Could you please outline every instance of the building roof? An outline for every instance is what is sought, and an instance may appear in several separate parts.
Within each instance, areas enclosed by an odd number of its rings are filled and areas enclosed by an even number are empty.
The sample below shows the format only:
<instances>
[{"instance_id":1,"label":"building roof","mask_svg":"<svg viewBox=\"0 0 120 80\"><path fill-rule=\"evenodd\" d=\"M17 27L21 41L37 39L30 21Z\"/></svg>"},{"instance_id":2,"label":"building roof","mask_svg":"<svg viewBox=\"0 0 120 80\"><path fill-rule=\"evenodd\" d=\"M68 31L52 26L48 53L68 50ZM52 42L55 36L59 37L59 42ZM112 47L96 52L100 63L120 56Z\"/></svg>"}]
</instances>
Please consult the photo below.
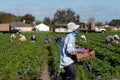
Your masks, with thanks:
<instances>
[{"instance_id":1,"label":"building roof","mask_svg":"<svg viewBox=\"0 0 120 80\"><path fill-rule=\"evenodd\" d=\"M10 23L10 26L15 27L33 27L29 24L28 24L21 22L14 22Z\"/></svg>"},{"instance_id":2,"label":"building roof","mask_svg":"<svg viewBox=\"0 0 120 80\"><path fill-rule=\"evenodd\" d=\"M67 24L54 24L55 29L56 28L61 28L59 27L66 28L67 26Z\"/></svg>"}]
</instances>

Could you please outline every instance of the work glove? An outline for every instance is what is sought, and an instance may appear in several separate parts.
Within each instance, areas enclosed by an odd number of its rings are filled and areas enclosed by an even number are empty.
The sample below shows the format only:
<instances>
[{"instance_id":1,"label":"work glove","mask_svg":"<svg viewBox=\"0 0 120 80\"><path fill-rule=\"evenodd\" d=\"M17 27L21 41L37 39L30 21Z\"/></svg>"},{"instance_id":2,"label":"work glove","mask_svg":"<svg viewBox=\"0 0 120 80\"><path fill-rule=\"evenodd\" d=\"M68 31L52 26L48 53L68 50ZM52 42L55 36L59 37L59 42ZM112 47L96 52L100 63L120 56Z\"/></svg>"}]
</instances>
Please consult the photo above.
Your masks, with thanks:
<instances>
[{"instance_id":1,"label":"work glove","mask_svg":"<svg viewBox=\"0 0 120 80\"><path fill-rule=\"evenodd\" d=\"M79 53L84 53L85 52L85 48L81 48L76 51Z\"/></svg>"}]
</instances>

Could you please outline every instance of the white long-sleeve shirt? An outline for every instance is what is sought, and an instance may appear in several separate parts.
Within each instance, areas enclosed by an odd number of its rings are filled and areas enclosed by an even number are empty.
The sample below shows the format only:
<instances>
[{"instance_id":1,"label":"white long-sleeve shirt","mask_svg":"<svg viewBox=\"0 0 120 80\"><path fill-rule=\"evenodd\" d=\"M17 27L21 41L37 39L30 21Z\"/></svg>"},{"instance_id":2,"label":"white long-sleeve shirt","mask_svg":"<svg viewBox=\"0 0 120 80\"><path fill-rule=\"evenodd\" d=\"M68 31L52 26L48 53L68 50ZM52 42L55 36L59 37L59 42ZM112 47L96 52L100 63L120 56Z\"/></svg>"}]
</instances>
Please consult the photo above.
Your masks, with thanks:
<instances>
[{"instance_id":1,"label":"white long-sleeve shirt","mask_svg":"<svg viewBox=\"0 0 120 80\"><path fill-rule=\"evenodd\" d=\"M69 33L69 35L68 33L62 42L61 48L60 51L60 68L62 68L69 65L74 62L71 58L71 55L73 55L77 53L77 50L75 48L75 38L73 34L71 33Z\"/></svg>"}]
</instances>

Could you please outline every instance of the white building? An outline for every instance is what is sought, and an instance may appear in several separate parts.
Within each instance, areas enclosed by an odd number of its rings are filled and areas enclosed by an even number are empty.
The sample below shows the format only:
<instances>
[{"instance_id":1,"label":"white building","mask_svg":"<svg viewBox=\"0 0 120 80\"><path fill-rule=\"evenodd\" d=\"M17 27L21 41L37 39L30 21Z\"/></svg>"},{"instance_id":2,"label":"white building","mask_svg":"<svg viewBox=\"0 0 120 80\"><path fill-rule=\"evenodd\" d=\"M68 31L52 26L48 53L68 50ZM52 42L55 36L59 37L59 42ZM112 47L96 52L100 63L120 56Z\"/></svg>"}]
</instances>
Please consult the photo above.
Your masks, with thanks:
<instances>
[{"instance_id":1,"label":"white building","mask_svg":"<svg viewBox=\"0 0 120 80\"><path fill-rule=\"evenodd\" d=\"M37 31L49 31L50 27L42 23L36 26L35 27Z\"/></svg>"},{"instance_id":2,"label":"white building","mask_svg":"<svg viewBox=\"0 0 120 80\"><path fill-rule=\"evenodd\" d=\"M55 32L66 32L66 28L55 28Z\"/></svg>"},{"instance_id":3,"label":"white building","mask_svg":"<svg viewBox=\"0 0 120 80\"><path fill-rule=\"evenodd\" d=\"M12 27L16 27L14 28L19 29L23 32L28 32L32 31L33 27L29 24L28 24L21 22L13 22L9 25Z\"/></svg>"}]
</instances>

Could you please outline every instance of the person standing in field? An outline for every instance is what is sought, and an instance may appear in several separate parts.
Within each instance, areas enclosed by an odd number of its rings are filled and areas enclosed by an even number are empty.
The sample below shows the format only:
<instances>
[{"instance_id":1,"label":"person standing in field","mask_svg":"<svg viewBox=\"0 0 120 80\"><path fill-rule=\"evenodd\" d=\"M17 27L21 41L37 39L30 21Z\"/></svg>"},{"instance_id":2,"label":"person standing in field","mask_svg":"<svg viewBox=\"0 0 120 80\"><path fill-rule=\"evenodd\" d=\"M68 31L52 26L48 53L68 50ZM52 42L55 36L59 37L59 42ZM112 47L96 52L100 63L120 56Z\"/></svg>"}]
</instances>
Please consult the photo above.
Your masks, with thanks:
<instances>
[{"instance_id":1,"label":"person standing in field","mask_svg":"<svg viewBox=\"0 0 120 80\"><path fill-rule=\"evenodd\" d=\"M71 58L71 56L76 54L78 54L76 53L80 51L76 49L75 46L75 40L78 33L77 29L79 28L79 25L77 25L73 22L71 22L67 24L67 33L65 37L62 41L60 51L60 68L64 68L66 77L65 78L64 80L75 80L76 78L76 72L74 66L74 62Z\"/></svg>"}]
</instances>

